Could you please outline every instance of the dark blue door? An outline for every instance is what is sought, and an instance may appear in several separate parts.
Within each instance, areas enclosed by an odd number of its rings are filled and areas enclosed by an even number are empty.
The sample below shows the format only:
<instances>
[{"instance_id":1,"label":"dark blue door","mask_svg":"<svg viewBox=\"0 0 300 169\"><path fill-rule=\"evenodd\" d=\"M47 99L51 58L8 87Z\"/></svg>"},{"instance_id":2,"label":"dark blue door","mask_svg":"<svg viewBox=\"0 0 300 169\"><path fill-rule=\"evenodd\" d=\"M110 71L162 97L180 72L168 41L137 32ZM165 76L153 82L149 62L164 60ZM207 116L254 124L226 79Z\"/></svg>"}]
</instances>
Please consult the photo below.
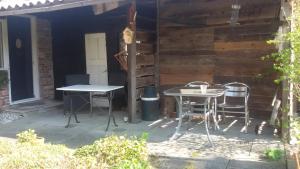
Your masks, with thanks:
<instances>
[{"instance_id":1,"label":"dark blue door","mask_svg":"<svg viewBox=\"0 0 300 169\"><path fill-rule=\"evenodd\" d=\"M16 101L35 97L34 96L33 89L33 79L32 60L32 56L31 33L31 26L29 18L19 17L8 17L8 28L9 50L10 71L11 89L11 95L12 101Z\"/></svg>"}]
</instances>

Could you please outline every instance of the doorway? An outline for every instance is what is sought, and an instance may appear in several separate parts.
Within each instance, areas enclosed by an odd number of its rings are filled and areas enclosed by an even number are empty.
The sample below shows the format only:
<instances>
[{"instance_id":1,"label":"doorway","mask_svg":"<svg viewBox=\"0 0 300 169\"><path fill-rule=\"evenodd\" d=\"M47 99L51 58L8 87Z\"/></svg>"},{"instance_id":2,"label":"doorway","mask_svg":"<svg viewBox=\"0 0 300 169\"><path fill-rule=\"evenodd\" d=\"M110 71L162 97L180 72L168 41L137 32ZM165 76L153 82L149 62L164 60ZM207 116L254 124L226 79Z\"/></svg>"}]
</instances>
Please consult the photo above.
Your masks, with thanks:
<instances>
[{"instance_id":1,"label":"doorway","mask_svg":"<svg viewBox=\"0 0 300 169\"><path fill-rule=\"evenodd\" d=\"M35 98L34 82L33 65L32 31L31 19L26 17L20 17L12 16L7 18L8 35L9 57L10 82L10 97L12 103L20 102L26 100Z\"/></svg>"}]
</instances>

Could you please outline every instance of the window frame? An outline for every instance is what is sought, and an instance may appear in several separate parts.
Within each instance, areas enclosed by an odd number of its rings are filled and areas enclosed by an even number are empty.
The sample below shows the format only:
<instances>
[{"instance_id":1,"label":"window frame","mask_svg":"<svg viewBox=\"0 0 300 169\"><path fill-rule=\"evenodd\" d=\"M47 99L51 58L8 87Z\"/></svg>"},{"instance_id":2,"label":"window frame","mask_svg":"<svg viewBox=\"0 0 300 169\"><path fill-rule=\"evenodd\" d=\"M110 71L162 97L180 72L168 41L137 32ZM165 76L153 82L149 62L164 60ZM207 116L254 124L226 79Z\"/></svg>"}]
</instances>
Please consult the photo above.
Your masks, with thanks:
<instances>
[{"instance_id":1,"label":"window frame","mask_svg":"<svg viewBox=\"0 0 300 169\"><path fill-rule=\"evenodd\" d=\"M0 70L4 69L4 39L3 26L4 28L3 23L3 22L4 21L0 20Z\"/></svg>"},{"instance_id":2,"label":"window frame","mask_svg":"<svg viewBox=\"0 0 300 169\"><path fill-rule=\"evenodd\" d=\"M0 19L0 46L0 61L1 59L2 63L0 63L0 70L5 70L9 71L9 54L8 37L7 26L7 22L6 18L4 19Z\"/></svg>"}]
</instances>

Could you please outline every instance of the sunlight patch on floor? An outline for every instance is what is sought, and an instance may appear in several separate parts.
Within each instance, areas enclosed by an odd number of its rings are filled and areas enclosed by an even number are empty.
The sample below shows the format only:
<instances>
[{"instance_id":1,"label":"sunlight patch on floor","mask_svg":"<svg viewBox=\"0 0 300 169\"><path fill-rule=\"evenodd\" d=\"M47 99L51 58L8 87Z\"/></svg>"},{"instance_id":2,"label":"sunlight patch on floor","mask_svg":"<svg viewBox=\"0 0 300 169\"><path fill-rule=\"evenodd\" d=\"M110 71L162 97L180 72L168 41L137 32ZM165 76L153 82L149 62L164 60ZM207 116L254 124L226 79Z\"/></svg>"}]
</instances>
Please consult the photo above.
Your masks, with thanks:
<instances>
[{"instance_id":1,"label":"sunlight patch on floor","mask_svg":"<svg viewBox=\"0 0 300 169\"><path fill-rule=\"evenodd\" d=\"M238 120L235 120L231 122L227 127L223 129L223 132L227 132L235 123L237 123Z\"/></svg>"},{"instance_id":2,"label":"sunlight patch on floor","mask_svg":"<svg viewBox=\"0 0 300 169\"><path fill-rule=\"evenodd\" d=\"M163 121L165 119L161 119L157 120L148 125L148 127L154 126L155 125Z\"/></svg>"},{"instance_id":3,"label":"sunlight patch on floor","mask_svg":"<svg viewBox=\"0 0 300 169\"><path fill-rule=\"evenodd\" d=\"M172 120L168 122L161 126L161 128L166 128L171 124L175 122L176 121Z\"/></svg>"}]
</instances>

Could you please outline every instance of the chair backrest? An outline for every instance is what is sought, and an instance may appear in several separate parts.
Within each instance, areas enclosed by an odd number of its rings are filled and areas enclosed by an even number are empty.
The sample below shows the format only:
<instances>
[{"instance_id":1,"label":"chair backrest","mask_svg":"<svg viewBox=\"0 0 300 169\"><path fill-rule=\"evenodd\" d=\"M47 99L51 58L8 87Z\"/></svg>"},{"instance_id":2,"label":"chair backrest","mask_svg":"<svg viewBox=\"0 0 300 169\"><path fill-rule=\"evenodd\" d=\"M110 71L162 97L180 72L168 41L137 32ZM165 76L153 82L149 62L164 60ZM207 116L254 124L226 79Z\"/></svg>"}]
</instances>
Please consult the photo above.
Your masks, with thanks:
<instances>
[{"instance_id":1,"label":"chair backrest","mask_svg":"<svg viewBox=\"0 0 300 169\"><path fill-rule=\"evenodd\" d=\"M243 97L247 99L248 99L250 93L250 89L246 84L237 82L232 82L234 83L229 83L224 85L225 91L225 97Z\"/></svg>"},{"instance_id":2,"label":"chair backrest","mask_svg":"<svg viewBox=\"0 0 300 169\"><path fill-rule=\"evenodd\" d=\"M200 85L205 85L209 86L209 83L208 82L200 81L195 81L191 82L185 85L185 87L199 87L200 89Z\"/></svg>"},{"instance_id":3,"label":"chair backrest","mask_svg":"<svg viewBox=\"0 0 300 169\"><path fill-rule=\"evenodd\" d=\"M90 80L90 78L89 74L74 74L72 75L67 75L65 80L65 84L66 86L73 85L80 85L78 84L84 85L88 85Z\"/></svg>"}]
</instances>

